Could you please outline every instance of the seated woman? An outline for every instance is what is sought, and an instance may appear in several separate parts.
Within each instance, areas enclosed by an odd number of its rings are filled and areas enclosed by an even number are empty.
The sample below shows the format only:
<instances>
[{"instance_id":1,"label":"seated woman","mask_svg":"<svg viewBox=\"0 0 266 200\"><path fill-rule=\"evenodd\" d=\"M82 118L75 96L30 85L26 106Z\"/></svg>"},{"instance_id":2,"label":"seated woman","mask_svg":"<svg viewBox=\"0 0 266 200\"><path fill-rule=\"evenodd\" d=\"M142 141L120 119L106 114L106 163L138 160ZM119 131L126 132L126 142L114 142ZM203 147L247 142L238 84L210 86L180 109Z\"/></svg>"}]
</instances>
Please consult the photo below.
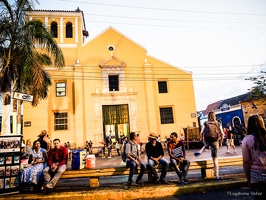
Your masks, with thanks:
<instances>
[{"instance_id":1,"label":"seated woman","mask_svg":"<svg viewBox=\"0 0 266 200\"><path fill-rule=\"evenodd\" d=\"M29 188L29 184L34 184L33 187L33 188L37 187L38 184L42 174L43 170L46 166L47 164L46 162L48 158L47 154L45 149L41 148L40 143L37 139L35 142L34 140L33 146L28 162L30 165L22 171L21 176L21 189L24 190L28 189Z\"/></svg>"}]
</instances>

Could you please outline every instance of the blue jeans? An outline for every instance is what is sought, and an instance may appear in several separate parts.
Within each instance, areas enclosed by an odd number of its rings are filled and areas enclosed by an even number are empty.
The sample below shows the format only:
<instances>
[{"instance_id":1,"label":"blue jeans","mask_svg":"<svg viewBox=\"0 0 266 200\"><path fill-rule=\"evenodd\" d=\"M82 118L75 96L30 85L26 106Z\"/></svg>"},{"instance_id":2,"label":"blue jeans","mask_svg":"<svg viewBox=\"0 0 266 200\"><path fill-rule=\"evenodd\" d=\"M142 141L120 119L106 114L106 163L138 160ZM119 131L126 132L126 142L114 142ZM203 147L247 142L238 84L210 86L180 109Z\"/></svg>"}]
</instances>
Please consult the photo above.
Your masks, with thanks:
<instances>
[{"instance_id":1,"label":"blue jeans","mask_svg":"<svg viewBox=\"0 0 266 200\"><path fill-rule=\"evenodd\" d=\"M130 183L132 183L132 179L136 168L137 168L137 166L135 162L131 160L128 160L126 164L127 167L131 169L130 170L128 181ZM136 182L141 181L142 178L146 168L146 165L144 163L140 162L140 172L136 180Z\"/></svg>"},{"instance_id":2,"label":"blue jeans","mask_svg":"<svg viewBox=\"0 0 266 200\"><path fill-rule=\"evenodd\" d=\"M161 158L159 161L160 165L161 163L162 168L161 177L160 175L160 180L161 180L165 179L167 171L168 171L169 164L167 160L165 158ZM156 179L159 179L158 175L154 167L157 163L155 163L152 159L148 159L148 164L150 167L153 174Z\"/></svg>"},{"instance_id":3,"label":"blue jeans","mask_svg":"<svg viewBox=\"0 0 266 200\"><path fill-rule=\"evenodd\" d=\"M170 158L170 161L174 168L174 169L179 177L179 178L183 177L185 178L188 172L188 170L190 165L190 161L185 159L184 160L182 163L176 163L178 162L174 159Z\"/></svg>"}]
</instances>

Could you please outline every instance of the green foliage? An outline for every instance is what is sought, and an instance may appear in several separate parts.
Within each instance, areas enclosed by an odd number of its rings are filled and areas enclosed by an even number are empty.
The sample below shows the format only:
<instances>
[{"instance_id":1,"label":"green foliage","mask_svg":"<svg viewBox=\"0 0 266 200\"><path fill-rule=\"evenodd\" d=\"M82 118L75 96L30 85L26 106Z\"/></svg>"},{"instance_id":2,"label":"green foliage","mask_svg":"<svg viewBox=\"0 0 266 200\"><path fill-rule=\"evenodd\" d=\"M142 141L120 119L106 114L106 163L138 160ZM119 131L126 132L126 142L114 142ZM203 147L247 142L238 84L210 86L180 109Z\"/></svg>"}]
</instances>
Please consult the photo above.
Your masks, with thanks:
<instances>
[{"instance_id":1,"label":"green foliage","mask_svg":"<svg viewBox=\"0 0 266 200\"><path fill-rule=\"evenodd\" d=\"M254 86L250 89L250 93L249 100L253 100L257 99L266 98L266 72L262 71L261 71L260 75L256 77L251 77L245 80L249 80L254 82Z\"/></svg>"},{"instance_id":2,"label":"green foliage","mask_svg":"<svg viewBox=\"0 0 266 200\"><path fill-rule=\"evenodd\" d=\"M36 106L40 99L44 99L47 98L48 92L48 88L51 84L50 75L46 72L44 67L45 65L50 66L52 65L59 68L65 65L64 57L62 52L48 30L43 26L42 22L35 20L29 20L28 16L34 6L33 2L39 2L31 0L16 0L11 6L10 1L4 0L0 0L0 92L6 93L12 90L33 95L33 100L32 105Z\"/></svg>"}]
</instances>

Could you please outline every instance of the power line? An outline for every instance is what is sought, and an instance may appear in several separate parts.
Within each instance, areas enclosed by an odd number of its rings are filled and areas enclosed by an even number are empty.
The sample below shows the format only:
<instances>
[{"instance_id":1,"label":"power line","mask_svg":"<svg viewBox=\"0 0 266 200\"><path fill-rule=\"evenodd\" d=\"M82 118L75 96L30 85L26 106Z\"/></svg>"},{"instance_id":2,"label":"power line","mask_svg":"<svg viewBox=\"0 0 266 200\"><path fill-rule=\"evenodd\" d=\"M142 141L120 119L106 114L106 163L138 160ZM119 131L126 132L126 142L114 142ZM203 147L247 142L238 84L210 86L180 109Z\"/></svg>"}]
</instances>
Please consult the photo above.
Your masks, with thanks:
<instances>
[{"instance_id":1,"label":"power line","mask_svg":"<svg viewBox=\"0 0 266 200\"><path fill-rule=\"evenodd\" d=\"M87 15L95 16L106 17L110 18L109 17L125 19L131 19L144 20L161 21L181 22L198 23L216 23L229 24L251 24L266 23L265 21L261 22L257 22L239 21L234 21L236 22L228 21L209 21L191 20L173 19L169 19L163 18L165 19L159 18L153 18L135 17L121 16L111 15L93 14L84 14Z\"/></svg>"},{"instance_id":2,"label":"power line","mask_svg":"<svg viewBox=\"0 0 266 200\"><path fill-rule=\"evenodd\" d=\"M198 28L215 29L258 29L258 28L258 27L227 27L225 26L226 27L210 26L190 26L172 25L165 25L151 24L147 24L131 23L113 22L102 21L92 20L84 20L88 23L92 22L99 23L116 24L124 25L137 26L143 26L147 27L147 26L151 27L155 27L174 28ZM262 29L266 29L266 27L259 27L260 28Z\"/></svg>"},{"instance_id":3,"label":"power line","mask_svg":"<svg viewBox=\"0 0 266 200\"><path fill-rule=\"evenodd\" d=\"M136 6L126 5L110 4L102 3L86 2L82 1L66 0L60 0L58 1L70 2L86 4L97 5L103 6L120 7L127 8L144 9L149 10L166 11L182 12L195 13L210 14L214 14L231 15L241 15L262 16L266 16L266 14L256 13L245 13L227 12L219 12L203 11L183 10L179 9L163 8L148 7Z\"/></svg>"}]
</instances>

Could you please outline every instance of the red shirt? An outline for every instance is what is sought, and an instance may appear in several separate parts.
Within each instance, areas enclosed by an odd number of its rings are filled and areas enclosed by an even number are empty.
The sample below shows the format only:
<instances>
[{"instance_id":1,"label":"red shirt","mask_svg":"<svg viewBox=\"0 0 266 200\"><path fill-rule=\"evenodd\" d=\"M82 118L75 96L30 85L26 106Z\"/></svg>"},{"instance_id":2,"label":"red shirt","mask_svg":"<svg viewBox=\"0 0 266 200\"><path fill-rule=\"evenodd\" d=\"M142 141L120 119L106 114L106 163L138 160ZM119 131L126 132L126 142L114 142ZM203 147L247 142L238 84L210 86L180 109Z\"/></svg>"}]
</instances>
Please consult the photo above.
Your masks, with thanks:
<instances>
[{"instance_id":1,"label":"red shirt","mask_svg":"<svg viewBox=\"0 0 266 200\"><path fill-rule=\"evenodd\" d=\"M54 163L58 162L57 167L59 167L64 164L67 164L68 153L68 149L62 146L61 145L59 149L53 148L48 152L48 165L51 167L53 163Z\"/></svg>"}]
</instances>

